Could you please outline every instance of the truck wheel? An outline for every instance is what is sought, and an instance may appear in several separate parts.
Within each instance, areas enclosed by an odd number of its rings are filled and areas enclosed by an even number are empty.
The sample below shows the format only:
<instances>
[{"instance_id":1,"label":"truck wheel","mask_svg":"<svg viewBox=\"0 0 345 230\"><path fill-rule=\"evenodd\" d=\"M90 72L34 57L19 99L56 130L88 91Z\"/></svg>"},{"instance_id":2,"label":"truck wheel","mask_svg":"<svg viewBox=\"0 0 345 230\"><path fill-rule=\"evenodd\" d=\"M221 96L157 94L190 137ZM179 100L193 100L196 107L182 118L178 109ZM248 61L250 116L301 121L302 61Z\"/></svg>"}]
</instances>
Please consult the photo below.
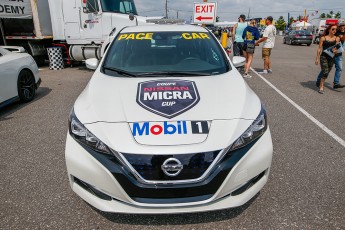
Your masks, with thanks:
<instances>
[{"instance_id":1,"label":"truck wheel","mask_svg":"<svg viewBox=\"0 0 345 230\"><path fill-rule=\"evenodd\" d=\"M18 87L18 95L21 101L25 103L28 102L30 102L34 98L36 90L35 79L32 73L28 70L23 69L19 74L18 77L17 89Z\"/></svg>"}]
</instances>

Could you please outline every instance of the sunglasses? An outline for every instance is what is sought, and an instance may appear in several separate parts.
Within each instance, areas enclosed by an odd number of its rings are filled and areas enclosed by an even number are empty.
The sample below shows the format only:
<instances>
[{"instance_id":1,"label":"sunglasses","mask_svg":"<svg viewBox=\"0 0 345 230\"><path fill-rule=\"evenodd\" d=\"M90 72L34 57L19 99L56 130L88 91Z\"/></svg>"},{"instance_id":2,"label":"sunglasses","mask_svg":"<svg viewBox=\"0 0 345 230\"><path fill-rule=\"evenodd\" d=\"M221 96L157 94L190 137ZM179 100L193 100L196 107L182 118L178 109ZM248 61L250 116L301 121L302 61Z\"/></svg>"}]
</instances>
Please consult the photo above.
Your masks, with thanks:
<instances>
[{"instance_id":1,"label":"sunglasses","mask_svg":"<svg viewBox=\"0 0 345 230\"><path fill-rule=\"evenodd\" d=\"M337 30L337 28L333 28L330 30L335 31Z\"/></svg>"}]
</instances>

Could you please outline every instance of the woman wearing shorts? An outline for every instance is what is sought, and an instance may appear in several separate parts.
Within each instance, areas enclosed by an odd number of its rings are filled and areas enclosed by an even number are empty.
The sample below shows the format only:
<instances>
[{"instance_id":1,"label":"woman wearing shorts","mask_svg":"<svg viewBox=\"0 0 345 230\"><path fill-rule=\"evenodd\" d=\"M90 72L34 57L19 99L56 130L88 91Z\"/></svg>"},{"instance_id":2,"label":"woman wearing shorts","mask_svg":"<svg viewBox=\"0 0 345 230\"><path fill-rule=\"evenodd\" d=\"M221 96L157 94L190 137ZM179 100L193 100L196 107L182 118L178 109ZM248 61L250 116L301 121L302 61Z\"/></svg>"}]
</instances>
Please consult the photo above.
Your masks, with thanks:
<instances>
[{"instance_id":1,"label":"woman wearing shorts","mask_svg":"<svg viewBox=\"0 0 345 230\"><path fill-rule=\"evenodd\" d=\"M255 41L260 39L260 34L256 26L257 24L258 23L254 20L251 20L249 24L250 25L246 27L243 32L242 37L244 40L244 50L243 48L244 57L246 58L245 69L243 77L246 78L251 78L251 77L248 73L250 67L252 62L253 56L255 49Z\"/></svg>"}]
</instances>

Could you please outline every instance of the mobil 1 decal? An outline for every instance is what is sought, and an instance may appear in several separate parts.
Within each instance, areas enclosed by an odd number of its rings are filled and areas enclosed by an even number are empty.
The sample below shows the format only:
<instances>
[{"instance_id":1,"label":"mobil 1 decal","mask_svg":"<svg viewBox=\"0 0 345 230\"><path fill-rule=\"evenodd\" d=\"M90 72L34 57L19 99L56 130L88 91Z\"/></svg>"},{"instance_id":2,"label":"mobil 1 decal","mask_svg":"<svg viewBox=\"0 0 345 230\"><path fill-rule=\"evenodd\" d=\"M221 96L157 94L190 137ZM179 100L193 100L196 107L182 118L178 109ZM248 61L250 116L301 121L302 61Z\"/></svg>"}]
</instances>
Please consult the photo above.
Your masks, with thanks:
<instances>
[{"instance_id":1,"label":"mobil 1 decal","mask_svg":"<svg viewBox=\"0 0 345 230\"><path fill-rule=\"evenodd\" d=\"M182 80L156 80L150 81L142 82L138 84L137 99L137 103L145 109L149 111L170 119L192 108L199 102L200 98L196 85L194 81Z\"/></svg>"},{"instance_id":2,"label":"mobil 1 decal","mask_svg":"<svg viewBox=\"0 0 345 230\"><path fill-rule=\"evenodd\" d=\"M130 128L133 136L137 142L141 144L154 145L168 145L189 144L200 143L206 140L208 136L211 125L211 121L193 121L179 120L177 121L170 120L166 121L162 121L158 122L153 121L147 122L139 122L129 123Z\"/></svg>"}]
</instances>

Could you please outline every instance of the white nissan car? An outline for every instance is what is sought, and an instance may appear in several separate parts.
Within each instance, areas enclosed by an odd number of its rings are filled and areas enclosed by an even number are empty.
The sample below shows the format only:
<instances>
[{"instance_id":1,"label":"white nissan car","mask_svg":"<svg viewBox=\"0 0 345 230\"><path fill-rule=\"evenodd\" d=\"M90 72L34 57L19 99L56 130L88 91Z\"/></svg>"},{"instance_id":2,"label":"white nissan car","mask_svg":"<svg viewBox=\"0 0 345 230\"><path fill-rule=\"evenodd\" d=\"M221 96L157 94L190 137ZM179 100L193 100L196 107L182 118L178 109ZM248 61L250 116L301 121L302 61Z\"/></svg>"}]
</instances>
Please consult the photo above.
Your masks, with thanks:
<instances>
[{"instance_id":1,"label":"white nissan car","mask_svg":"<svg viewBox=\"0 0 345 230\"><path fill-rule=\"evenodd\" d=\"M271 136L264 107L256 94L250 89L234 66L239 64L237 59L232 63L214 36L206 29L198 26L184 25L152 25L123 28L115 38L87 86L76 101L70 114L65 154L68 175L71 187L80 197L101 211L121 213L174 213L197 212L229 208L243 205L258 193L268 181L273 151ZM87 65L96 67L92 61L87 61Z\"/></svg>"}]
</instances>

